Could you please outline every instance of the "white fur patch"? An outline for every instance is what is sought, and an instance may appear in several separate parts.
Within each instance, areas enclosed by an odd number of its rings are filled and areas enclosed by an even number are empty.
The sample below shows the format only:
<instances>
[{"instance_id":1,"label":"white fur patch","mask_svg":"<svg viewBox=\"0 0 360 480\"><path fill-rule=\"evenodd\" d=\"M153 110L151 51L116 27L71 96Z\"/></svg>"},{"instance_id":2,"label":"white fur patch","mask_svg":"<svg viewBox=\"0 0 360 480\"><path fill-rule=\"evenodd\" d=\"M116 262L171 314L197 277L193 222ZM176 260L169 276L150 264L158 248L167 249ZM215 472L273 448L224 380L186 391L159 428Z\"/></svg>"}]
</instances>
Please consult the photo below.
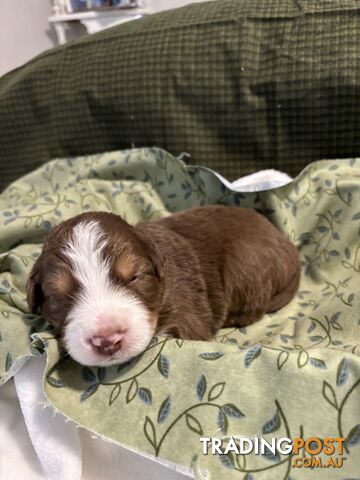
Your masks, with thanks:
<instances>
[{"instance_id":1,"label":"white fur patch","mask_svg":"<svg viewBox=\"0 0 360 480\"><path fill-rule=\"evenodd\" d=\"M124 362L144 351L154 334L154 328L150 323L149 312L137 297L124 287L115 287L110 280L110 266L109 261L104 259L102 255L106 242L105 236L98 222L92 221L80 223L74 227L72 239L67 243L65 254L69 259L73 274L80 284L80 291L74 305L67 316L64 337L66 348L72 358L85 365L101 365L106 366ZM125 330L120 350L111 356L98 353L92 347L89 341L91 337L99 335L104 327L104 323L100 316L110 318L106 328L115 330Z\"/></svg>"}]
</instances>

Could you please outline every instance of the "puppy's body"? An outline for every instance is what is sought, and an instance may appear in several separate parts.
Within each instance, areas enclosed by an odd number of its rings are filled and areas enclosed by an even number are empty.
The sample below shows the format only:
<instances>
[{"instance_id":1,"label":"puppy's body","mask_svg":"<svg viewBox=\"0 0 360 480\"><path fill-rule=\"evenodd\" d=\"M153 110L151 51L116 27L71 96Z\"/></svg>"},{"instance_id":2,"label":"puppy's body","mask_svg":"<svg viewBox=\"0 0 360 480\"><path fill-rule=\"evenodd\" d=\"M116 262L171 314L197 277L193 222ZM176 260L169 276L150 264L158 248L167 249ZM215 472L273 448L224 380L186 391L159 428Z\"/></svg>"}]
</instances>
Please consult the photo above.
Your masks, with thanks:
<instances>
[{"instance_id":1,"label":"puppy's body","mask_svg":"<svg viewBox=\"0 0 360 480\"><path fill-rule=\"evenodd\" d=\"M211 206L197 208L170 216L155 222L140 224L135 228L148 233L166 257L167 288L165 292L158 322L158 329L175 337L206 340L213 336L219 328L227 326L243 326L253 323L265 314L281 308L291 300L298 288L300 274L299 257L296 249L266 218L252 210L233 207Z\"/></svg>"},{"instance_id":2,"label":"puppy's body","mask_svg":"<svg viewBox=\"0 0 360 480\"><path fill-rule=\"evenodd\" d=\"M33 312L40 305L44 317L56 326L70 354L81 363L108 365L125 361L144 350L154 333L165 334L186 339L206 340L212 337L220 327L247 325L261 318L264 313L276 310L287 304L295 294L299 284L300 266L297 249L264 217L251 210L233 207L208 206L195 208L153 222L141 223L133 227L114 214L102 212L85 213L61 223L46 238L43 251L34 267L28 283L28 302Z\"/></svg>"}]
</instances>

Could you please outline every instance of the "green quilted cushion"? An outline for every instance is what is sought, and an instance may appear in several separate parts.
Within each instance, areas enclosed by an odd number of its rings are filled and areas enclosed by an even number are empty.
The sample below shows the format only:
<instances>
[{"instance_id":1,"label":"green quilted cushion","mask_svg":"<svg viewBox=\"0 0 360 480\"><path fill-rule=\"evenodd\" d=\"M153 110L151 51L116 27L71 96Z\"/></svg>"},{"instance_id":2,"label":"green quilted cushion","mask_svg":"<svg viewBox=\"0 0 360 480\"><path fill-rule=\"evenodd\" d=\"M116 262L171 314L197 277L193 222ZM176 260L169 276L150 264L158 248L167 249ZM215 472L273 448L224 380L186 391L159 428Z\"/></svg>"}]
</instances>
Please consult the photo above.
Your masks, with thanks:
<instances>
[{"instance_id":1,"label":"green quilted cushion","mask_svg":"<svg viewBox=\"0 0 360 480\"><path fill-rule=\"evenodd\" d=\"M124 24L47 52L0 79L0 187L51 158L81 155L126 148L157 145L176 155L185 150L192 156L191 163L208 165L231 179L264 167L276 167L294 175L306 164L315 159L360 156L360 58L358 52L360 41L360 18L357 0L219 0L213 2L194 4Z\"/></svg>"}]
</instances>

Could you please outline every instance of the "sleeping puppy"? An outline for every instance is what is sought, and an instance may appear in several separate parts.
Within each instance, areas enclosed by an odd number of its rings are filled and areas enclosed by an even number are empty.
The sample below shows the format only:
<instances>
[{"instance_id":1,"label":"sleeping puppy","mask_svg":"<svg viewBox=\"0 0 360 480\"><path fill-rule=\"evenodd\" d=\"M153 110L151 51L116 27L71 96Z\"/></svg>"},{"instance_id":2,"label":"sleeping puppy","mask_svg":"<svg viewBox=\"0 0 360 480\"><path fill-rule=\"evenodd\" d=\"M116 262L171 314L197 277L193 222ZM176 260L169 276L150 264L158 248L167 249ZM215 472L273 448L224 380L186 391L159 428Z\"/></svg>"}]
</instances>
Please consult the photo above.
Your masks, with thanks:
<instances>
[{"instance_id":1,"label":"sleeping puppy","mask_svg":"<svg viewBox=\"0 0 360 480\"><path fill-rule=\"evenodd\" d=\"M131 226L118 215L102 212L84 213L61 223L51 231L45 239L43 250L32 269L27 285L27 299L30 310L35 313L40 306L43 318L54 326L64 347L73 358L82 364L107 366L127 361L145 350L154 334L197 340L208 340L222 327L248 325L260 319L264 314L281 308L292 299L299 286L300 264L297 249L265 217L250 209L220 206L206 206L187 210L159 220Z\"/></svg>"}]
</instances>

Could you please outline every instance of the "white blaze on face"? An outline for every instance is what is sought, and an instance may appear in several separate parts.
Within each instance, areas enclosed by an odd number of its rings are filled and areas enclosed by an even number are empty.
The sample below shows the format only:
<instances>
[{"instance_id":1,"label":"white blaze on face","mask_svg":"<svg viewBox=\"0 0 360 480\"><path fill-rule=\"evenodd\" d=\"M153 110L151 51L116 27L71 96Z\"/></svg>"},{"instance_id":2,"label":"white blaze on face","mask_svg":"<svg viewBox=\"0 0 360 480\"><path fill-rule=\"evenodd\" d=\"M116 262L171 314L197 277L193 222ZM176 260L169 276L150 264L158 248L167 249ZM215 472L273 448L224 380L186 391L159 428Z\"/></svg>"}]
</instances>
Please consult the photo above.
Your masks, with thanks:
<instances>
[{"instance_id":1,"label":"white blaze on face","mask_svg":"<svg viewBox=\"0 0 360 480\"><path fill-rule=\"evenodd\" d=\"M106 244L105 236L98 222L94 221L88 222L83 221L74 227L71 240L67 243L64 254L68 257L73 274L80 286L74 305L67 315L64 333L65 346L70 356L80 363L86 365L102 365L106 366L118 363L122 363L143 352L151 340L154 330L150 323L150 314L144 305L125 287L117 287L110 281L110 262L103 258L103 251ZM120 350L112 355L104 355L97 352L91 344L90 339L95 336L102 335L107 335L117 331L124 331Z\"/></svg>"}]
</instances>

